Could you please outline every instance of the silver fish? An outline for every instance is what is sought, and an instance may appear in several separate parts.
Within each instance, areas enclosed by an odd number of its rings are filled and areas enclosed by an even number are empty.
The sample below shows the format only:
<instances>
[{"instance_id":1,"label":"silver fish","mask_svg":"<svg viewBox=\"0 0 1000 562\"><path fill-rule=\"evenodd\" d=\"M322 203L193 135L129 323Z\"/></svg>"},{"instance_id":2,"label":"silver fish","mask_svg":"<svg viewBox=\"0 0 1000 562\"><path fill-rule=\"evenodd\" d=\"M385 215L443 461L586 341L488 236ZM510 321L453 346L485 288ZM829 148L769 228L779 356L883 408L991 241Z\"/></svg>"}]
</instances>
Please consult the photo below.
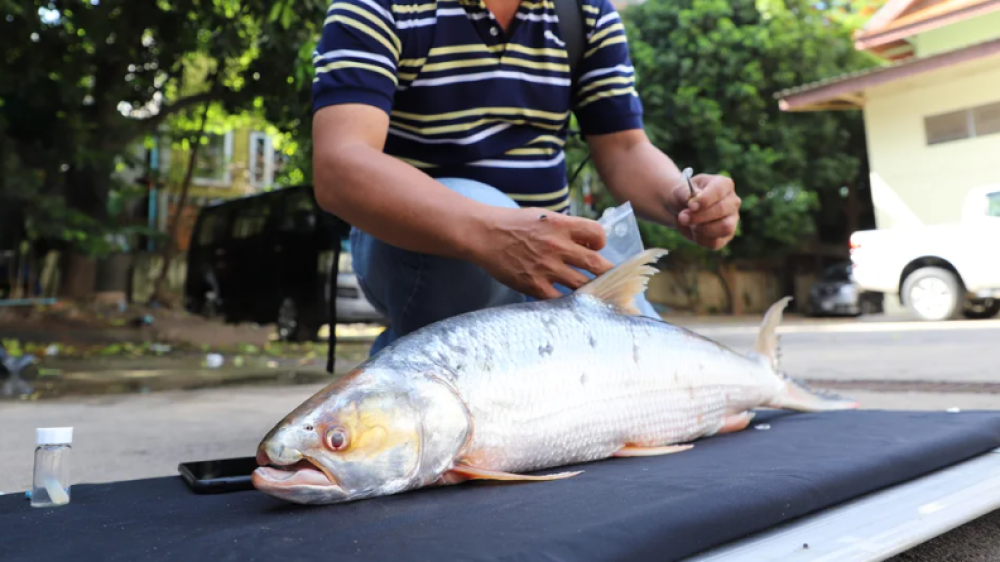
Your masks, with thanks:
<instances>
[{"instance_id":1,"label":"silver fish","mask_svg":"<svg viewBox=\"0 0 1000 562\"><path fill-rule=\"evenodd\" d=\"M754 352L741 354L683 328L640 315L633 302L656 270L649 265L667 252L653 248L610 271L563 298L479 310L437 322L401 338L294 409L266 435L258 447L254 486L266 494L300 504L328 504L394 494L422 487L458 483L469 479L548 480L577 476L580 471L536 476L527 472L619 456L661 455L685 451L698 439L746 428L756 407L817 411L856 408L856 402L817 395L778 372L776 330L789 297L776 302L766 313Z\"/></svg>"}]
</instances>

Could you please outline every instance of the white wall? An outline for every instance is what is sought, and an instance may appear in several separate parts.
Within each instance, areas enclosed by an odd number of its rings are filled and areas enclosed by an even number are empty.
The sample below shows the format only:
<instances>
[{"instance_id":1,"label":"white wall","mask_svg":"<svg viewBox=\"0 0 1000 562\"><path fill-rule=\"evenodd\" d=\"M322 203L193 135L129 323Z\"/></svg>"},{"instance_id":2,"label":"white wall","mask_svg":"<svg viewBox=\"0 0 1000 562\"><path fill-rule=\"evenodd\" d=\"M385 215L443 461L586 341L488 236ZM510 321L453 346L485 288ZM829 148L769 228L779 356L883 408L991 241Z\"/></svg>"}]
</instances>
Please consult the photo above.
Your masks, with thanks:
<instances>
[{"instance_id":1,"label":"white wall","mask_svg":"<svg viewBox=\"0 0 1000 562\"><path fill-rule=\"evenodd\" d=\"M866 91L865 123L872 174L872 187L878 228L888 228L910 224L936 224L960 220L966 195L978 187L1000 183L1000 134L927 146L924 125L924 116L937 114L1000 101L1000 55L921 75Z\"/></svg>"}]
</instances>

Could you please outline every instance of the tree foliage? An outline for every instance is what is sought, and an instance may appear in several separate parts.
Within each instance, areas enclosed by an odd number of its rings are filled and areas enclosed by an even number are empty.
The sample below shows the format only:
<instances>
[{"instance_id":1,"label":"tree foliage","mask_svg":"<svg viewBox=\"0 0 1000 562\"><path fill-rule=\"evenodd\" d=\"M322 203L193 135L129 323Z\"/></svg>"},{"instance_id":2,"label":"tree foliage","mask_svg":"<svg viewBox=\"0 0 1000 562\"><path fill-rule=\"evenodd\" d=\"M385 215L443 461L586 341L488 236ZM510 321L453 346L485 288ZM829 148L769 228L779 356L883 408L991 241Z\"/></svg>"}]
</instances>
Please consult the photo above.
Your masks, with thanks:
<instances>
[{"instance_id":1,"label":"tree foliage","mask_svg":"<svg viewBox=\"0 0 1000 562\"><path fill-rule=\"evenodd\" d=\"M827 16L834 22L851 31L857 30L864 26L877 11L885 5L886 0L833 0L823 6Z\"/></svg>"},{"instance_id":2,"label":"tree foliage","mask_svg":"<svg viewBox=\"0 0 1000 562\"><path fill-rule=\"evenodd\" d=\"M46 198L73 213L92 238L108 223L109 201L115 189L112 172L128 158L128 145L153 133L172 117L211 101L228 116L253 111L285 130L297 129L308 117L311 78L307 66L327 5L326 0L3 0L5 16L0 21L0 148L4 169L12 174L0 180L0 195L18 198ZM50 207L26 203L40 212Z\"/></svg>"},{"instance_id":3,"label":"tree foliage","mask_svg":"<svg viewBox=\"0 0 1000 562\"><path fill-rule=\"evenodd\" d=\"M636 73L637 89L644 104L646 129L652 141L682 167L692 167L696 173L717 173L734 178L743 203L740 234L723 254L738 257L774 257L794 247L812 234L819 195L857 180L865 148L859 113L833 112L788 114L780 112L774 95L782 90L869 66L872 61L854 50L846 27L823 10L801 0L649 0L628 9L624 16ZM693 257L706 255L662 227L643 225L647 243L682 249Z\"/></svg>"}]
</instances>

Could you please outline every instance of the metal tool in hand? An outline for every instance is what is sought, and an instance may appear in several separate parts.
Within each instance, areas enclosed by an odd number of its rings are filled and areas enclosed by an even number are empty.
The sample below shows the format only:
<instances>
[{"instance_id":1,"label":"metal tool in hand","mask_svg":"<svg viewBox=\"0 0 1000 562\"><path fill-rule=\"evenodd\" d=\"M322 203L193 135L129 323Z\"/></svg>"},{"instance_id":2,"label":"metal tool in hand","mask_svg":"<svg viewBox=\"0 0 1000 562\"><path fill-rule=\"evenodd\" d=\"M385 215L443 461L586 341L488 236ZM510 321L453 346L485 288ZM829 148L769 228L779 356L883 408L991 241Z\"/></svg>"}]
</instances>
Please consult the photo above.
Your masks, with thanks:
<instances>
[{"instance_id":1,"label":"metal tool in hand","mask_svg":"<svg viewBox=\"0 0 1000 562\"><path fill-rule=\"evenodd\" d=\"M689 202L695 197L697 193L691 180L693 173L693 168L685 168L682 172L682 177L687 183L689 190L689 196L686 201ZM668 204L667 207L667 211L675 217L679 216L680 211L672 210Z\"/></svg>"},{"instance_id":2,"label":"metal tool in hand","mask_svg":"<svg viewBox=\"0 0 1000 562\"><path fill-rule=\"evenodd\" d=\"M689 167L690 168L686 168L682 171L682 175L686 181L689 188L690 194L688 200L693 199L696 194L691 179L693 175L693 169Z\"/></svg>"}]
</instances>

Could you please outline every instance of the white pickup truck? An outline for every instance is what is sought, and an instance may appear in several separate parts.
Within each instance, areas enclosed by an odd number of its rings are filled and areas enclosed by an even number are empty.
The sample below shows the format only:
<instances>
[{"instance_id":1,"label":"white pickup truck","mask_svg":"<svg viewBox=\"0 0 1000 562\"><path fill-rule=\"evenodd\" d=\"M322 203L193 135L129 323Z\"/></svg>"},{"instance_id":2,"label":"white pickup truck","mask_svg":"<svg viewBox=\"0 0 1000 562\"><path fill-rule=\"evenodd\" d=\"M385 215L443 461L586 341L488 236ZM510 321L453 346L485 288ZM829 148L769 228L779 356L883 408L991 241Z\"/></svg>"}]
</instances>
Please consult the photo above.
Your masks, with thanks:
<instances>
[{"instance_id":1,"label":"white pickup truck","mask_svg":"<svg viewBox=\"0 0 1000 562\"><path fill-rule=\"evenodd\" d=\"M860 290L899 296L901 303L920 319L934 321L953 319L963 316L970 319L989 318L1000 312L1000 184L974 190L966 199L961 221L945 224L853 232L850 241L854 280Z\"/></svg>"}]
</instances>

